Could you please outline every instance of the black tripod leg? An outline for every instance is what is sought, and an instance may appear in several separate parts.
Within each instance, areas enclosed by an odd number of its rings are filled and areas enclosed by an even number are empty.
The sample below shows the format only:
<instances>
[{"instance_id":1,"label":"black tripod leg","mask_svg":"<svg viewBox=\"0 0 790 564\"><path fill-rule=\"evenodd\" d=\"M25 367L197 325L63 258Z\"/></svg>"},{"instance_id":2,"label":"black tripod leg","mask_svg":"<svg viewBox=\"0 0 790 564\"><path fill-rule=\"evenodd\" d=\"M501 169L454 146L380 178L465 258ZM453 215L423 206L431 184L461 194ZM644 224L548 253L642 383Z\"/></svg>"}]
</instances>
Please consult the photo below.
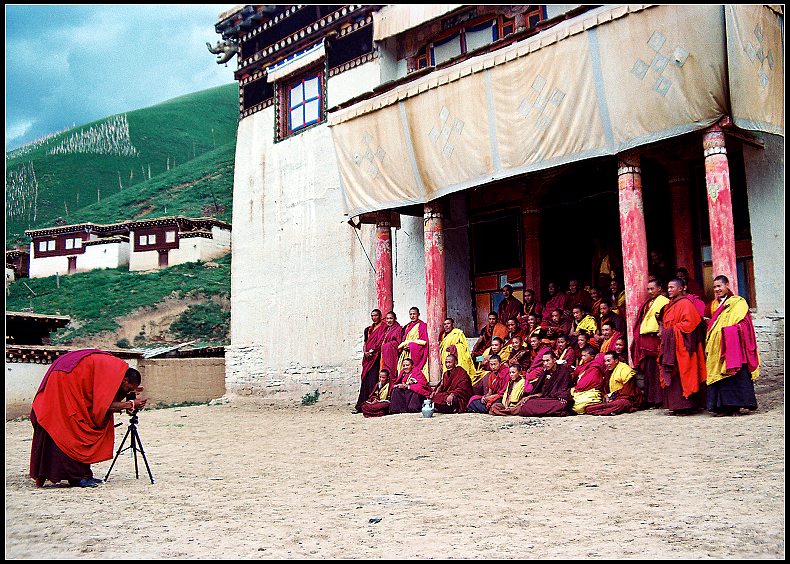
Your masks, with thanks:
<instances>
[{"instance_id":1,"label":"black tripod leg","mask_svg":"<svg viewBox=\"0 0 790 564\"><path fill-rule=\"evenodd\" d=\"M111 471L114 466L116 461L117 461L118 457L123 450L123 446L129 436L132 429L133 428L129 427L123 439L116 452L115 456L109 469L104 479L105 482L108 481L109 476ZM132 443L133 445L133 438Z\"/></svg>"},{"instance_id":2,"label":"black tripod leg","mask_svg":"<svg viewBox=\"0 0 790 564\"><path fill-rule=\"evenodd\" d=\"M146 457L139 435L135 429L133 437L133 443L135 438L147 470L151 483L154 484L155 482ZM135 456L135 466L137 471L137 464L136 453Z\"/></svg>"}]
</instances>

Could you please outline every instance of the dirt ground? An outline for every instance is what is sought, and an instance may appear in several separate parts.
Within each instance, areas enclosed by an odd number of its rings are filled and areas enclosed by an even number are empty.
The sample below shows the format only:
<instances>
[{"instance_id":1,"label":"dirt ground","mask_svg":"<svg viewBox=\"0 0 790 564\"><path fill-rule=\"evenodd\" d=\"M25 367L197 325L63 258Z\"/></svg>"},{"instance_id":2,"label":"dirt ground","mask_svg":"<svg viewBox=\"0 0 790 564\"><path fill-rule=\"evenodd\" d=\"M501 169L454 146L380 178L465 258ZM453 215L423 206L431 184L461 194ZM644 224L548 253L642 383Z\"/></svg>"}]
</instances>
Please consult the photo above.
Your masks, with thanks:
<instances>
[{"instance_id":1,"label":"dirt ground","mask_svg":"<svg viewBox=\"0 0 790 564\"><path fill-rule=\"evenodd\" d=\"M759 395L760 410L747 416L715 418L707 414L672 418L660 410L613 417L507 418L473 414L437 415L430 419L414 414L372 419L350 414L350 406L321 402L308 406L239 399L225 404L142 411L138 430L156 481L152 486L140 458L140 479L135 479L132 451L121 454L106 484L94 489L49 486L38 490L27 476L32 431L28 420L6 423L6 558L24 559L91 558L279 558L519 558L782 559L785 553L785 437L783 389ZM116 449L127 430L128 416L116 416ZM93 465L95 477L105 477L110 461Z\"/></svg>"}]
</instances>

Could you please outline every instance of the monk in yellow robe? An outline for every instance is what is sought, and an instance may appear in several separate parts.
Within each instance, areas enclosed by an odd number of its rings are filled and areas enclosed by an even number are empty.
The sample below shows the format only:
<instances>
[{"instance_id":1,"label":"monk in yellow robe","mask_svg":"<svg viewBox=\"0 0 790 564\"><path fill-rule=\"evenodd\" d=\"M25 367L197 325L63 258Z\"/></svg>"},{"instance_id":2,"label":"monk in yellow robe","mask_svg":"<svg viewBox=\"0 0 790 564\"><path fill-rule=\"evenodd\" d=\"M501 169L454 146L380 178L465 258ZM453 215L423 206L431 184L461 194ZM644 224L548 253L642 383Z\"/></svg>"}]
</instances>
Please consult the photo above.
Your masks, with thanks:
<instances>
[{"instance_id":1,"label":"monk in yellow robe","mask_svg":"<svg viewBox=\"0 0 790 564\"><path fill-rule=\"evenodd\" d=\"M462 330L454 326L454 320L448 317L444 322L444 331L441 336L440 343L440 355L441 365L444 366L446 357L450 353L455 354L458 359L458 366L462 367L469 375L474 375L476 370L472 358L468 345L467 339Z\"/></svg>"},{"instance_id":2,"label":"monk in yellow robe","mask_svg":"<svg viewBox=\"0 0 790 564\"><path fill-rule=\"evenodd\" d=\"M706 338L706 361L708 394L707 399L707 409L719 415L737 415L742 407L754 411L757 405L753 382L760 374L760 362L755 333L747 301L743 298L733 294L729 287L729 279L722 274L714 279L714 295L717 302L717 306L709 323Z\"/></svg>"}]
</instances>

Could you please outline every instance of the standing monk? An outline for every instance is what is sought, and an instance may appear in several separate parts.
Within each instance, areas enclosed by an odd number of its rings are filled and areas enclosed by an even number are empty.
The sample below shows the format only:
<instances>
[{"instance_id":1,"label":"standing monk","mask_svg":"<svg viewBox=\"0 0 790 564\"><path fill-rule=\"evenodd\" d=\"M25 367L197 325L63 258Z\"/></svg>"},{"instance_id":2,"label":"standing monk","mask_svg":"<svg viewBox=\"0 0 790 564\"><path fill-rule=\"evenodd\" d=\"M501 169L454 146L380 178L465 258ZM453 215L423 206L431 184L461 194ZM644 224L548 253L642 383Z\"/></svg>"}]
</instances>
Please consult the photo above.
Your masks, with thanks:
<instances>
[{"instance_id":1,"label":"standing monk","mask_svg":"<svg viewBox=\"0 0 790 564\"><path fill-rule=\"evenodd\" d=\"M498 313L498 319L501 321L506 321L512 318L517 318L523 314L523 306L522 302L512 295L513 288L508 284L503 287L502 290L505 296L499 306Z\"/></svg>"},{"instance_id":2,"label":"standing monk","mask_svg":"<svg viewBox=\"0 0 790 564\"><path fill-rule=\"evenodd\" d=\"M444 322L443 326L444 330L440 337L440 359L442 367L448 353L455 354L458 359L458 364L469 374L473 374L475 370L471 354L468 347L467 339L462 330L454 326L454 320L448 317Z\"/></svg>"},{"instance_id":3,"label":"standing monk","mask_svg":"<svg viewBox=\"0 0 790 564\"><path fill-rule=\"evenodd\" d=\"M392 310L385 315L385 332L382 339L381 350L381 369L386 368L390 375L395 374L399 374L398 365L400 352L398 348L402 340L403 333L403 329L397 322L396 315Z\"/></svg>"},{"instance_id":4,"label":"standing monk","mask_svg":"<svg viewBox=\"0 0 790 564\"><path fill-rule=\"evenodd\" d=\"M517 318L523 329L526 323L526 317L533 313L540 319L542 312L542 306L540 302L536 300L534 289L526 289L524 293L523 316Z\"/></svg>"},{"instance_id":5,"label":"standing monk","mask_svg":"<svg viewBox=\"0 0 790 564\"><path fill-rule=\"evenodd\" d=\"M401 351L396 374L400 372L404 358L411 358L414 364L414 368L423 372L427 380L430 380L428 361L428 341L429 337L426 323L419 319L420 311L416 306L409 309L410 321L403 329L403 341L398 345L398 349Z\"/></svg>"},{"instance_id":6,"label":"standing monk","mask_svg":"<svg viewBox=\"0 0 790 564\"><path fill-rule=\"evenodd\" d=\"M457 365L457 358L452 354L448 354L445 360L445 366L446 370L443 375L440 384L430 397L433 401L435 411L442 413L461 413L465 412L466 407L473 394L471 380L465 370Z\"/></svg>"},{"instance_id":7,"label":"standing monk","mask_svg":"<svg viewBox=\"0 0 790 564\"><path fill-rule=\"evenodd\" d=\"M755 333L748 305L745 299L732 293L727 276L721 275L714 279L714 296L719 304L709 323L706 346L707 362L707 408L712 412L723 415L737 415L742 407L754 411L757 405L753 382L760 374L760 362Z\"/></svg>"},{"instance_id":8,"label":"standing monk","mask_svg":"<svg viewBox=\"0 0 790 564\"><path fill-rule=\"evenodd\" d=\"M684 294L683 289L686 282L681 279L673 279L668 284L669 301L659 313L657 317L661 322L659 363L661 384L664 397L664 407L673 415L687 414L705 406L705 383L707 376L704 353L705 333L705 323L692 302Z\"/></svg>"},{"instance_id":9,"label":"standing monk","mask_svg":"<svg viewBox=\"0 0 790 564\"><path fill-rule=\"evenodd\" d=\"M670 300L662 294L662 284L660 280L656 279L648 282L647 287L648 298L640 309L633 330L634 339L631 348L631 356L634 366L644 374L644 400L646 408L658 407L663 404L663 395L659 377L658 358L660 346L659 333L660 326L656 316L659 312Z\"/></svg>"},{"instance_id":10,"label":"standing monk","mask_svg":"<svg viewBox=\"0 0 790 564\"><path fill-rule=\"evenodd\" d=\"M562 311L565 309L566 298L566 294L560 290L559 285L555 282L551 281L548 285L549 298L543 306L542 319L544 321L550 321L552 313L556 308Z\"/></svg>"},{"instance_id":11,"label":"standing monk","mask_svg":"<svg viewBox=\"0 0 790 564\"><path fill-rule=\"evenodd\" d=\"M47 480L56 483L66 479L71 486L95 487L103 482L94 478L89 464L112 459L115 433L113 413L126 410L130 412L145 406L147 400L141 399L124 400L130 393L140 391L141 375L124 361L107 352L96 349L86 349L67 353L55 360L46 373L34 398L30 418L34 430L30 457L30 477L34 479L37 487L42 487Z\"/></svg>"},{"instance_id":12,"label":"standing monk","mask_svg":"<svg viewBox=\"0 0 790 564\"><path fill-rule=\"evenodd\" d=\"M371 313L372 324L364 329L364 344L360 390L354 413L359 413L362 409L362 405L370 396L378 381L381 355L381 346L386 329L386 325L382 320L382 315L380 309L374 309Z\"/></svg>"}]
</instances>

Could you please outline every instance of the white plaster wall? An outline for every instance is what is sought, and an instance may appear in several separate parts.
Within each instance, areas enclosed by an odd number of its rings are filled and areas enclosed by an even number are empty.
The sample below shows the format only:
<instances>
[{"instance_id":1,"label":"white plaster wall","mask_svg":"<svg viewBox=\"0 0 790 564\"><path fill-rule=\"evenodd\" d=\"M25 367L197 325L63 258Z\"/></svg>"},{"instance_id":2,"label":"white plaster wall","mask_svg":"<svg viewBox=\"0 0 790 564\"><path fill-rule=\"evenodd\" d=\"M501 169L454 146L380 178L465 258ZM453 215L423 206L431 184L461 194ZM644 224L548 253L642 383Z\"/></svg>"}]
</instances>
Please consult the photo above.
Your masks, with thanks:
<instances>
[{"instance_id":1,"label":"white plaster wall","mask_svg":"<svg viewBox=\"0 0 790 564\"><path fill-rule=\"evenodd\" d=\"M234 183L232 246L234 255L231 279L231 345L226 348L226 385L228 393L282 396L297 399L317 388L331 396L350 399L358 393L363 328L370 322L369 312L375 305L375 278L365 253L373 250L373 228L365 225L358 233L347 224L331 135L327 125L319 125L277 144L273 143L273 107L243 119L239 124ZM373 62L341 75L343 80L329 79L330 105L378 84L378 65Z\"/></svg>"},{"instance_id":2,"label":"white plaster wall","mask_svg":"<svg viewBox=\"0 0 790 564\"><path fill-rule=\"evenodd\" d=\"M211 229L213 240L215 245L219 247L225 247L228 252L231 248L231 231L214 225Z\"/></svg>"},{"instance_id":3,"label":"white plaster wall","mask_svg":"<svg viewBox=\"0 0 790 564\"><path fill-rule=\"evenodd\" d=\"M125 242L117 242L100 245L94 245L86 246L83 254L77 256L76 267L77 265L77 272L83 272L96 269L109 268L115 268L128 265L128 251L129 243Z\"/></svg>"},{"instance_id":4,"label":"white plaster wall","mask_svg":"<svg viewBox=\"0 0 790 564\"><path fill-rule=\"evenodd\" d=\"M7 267L6 266L5 273L6 288L10 283L15 281L15 277L14 270Z\"/></svg>"},{"instance_id":5,"label":"white plaster wall","mask_svg":"<svg viewBox=\"0 0 790 564\"><path fill-rule=\"evenodd\" d=\"M346 101L364 92L370 91L381 83L381 63L379 58L329 78L327 88L328 97L327 102L329 108Z\"/></svg>"},{"instance_id":6,"label":"white plaster wall","mask_svg":"<svg viewBox=\"0 0 790 564\"><path fill-rule=\"evenodd\" d=\"M418 307L421 313L421 319L426 320L426 289L424 251L424 218L403 215L401 219L401 228L393 231L393 294L394 310L401 325L406 325L409 321L408 311L412 307Z\"/></svg>"},{"instance_id":7,"label":"white plaster wall","mask_svg":"<svg viewBox=\"0 0 790 564\"><path fill-rule=\"evenodd\" d=\"M158 252L154 250L155 251L138 251L130 252L129 267L129 271L141 271L158 269Z\"/></svg>"},{"instance_id":8,"label":"white plaster wall","mask_svg":"<svg viewBox=\"0 0 790 564\"><path fill-rule=\"evenodd\" d=\"M754 269L756 301L753 317L763 369L763 384L769 386L773 383L782 383L784 371L785 263L785 146L783 137L765 134L763 138L765 145L764 149L744 145L744 158L746 171Z\"/></svg>"},{"instance_id":9,"label":"white plaster wall","mask_svg":"<svg viewBox=\"0 0 790 564\"><path fill-rule=\"evenodd\" d=\"M58 273L64 275L68 272L68 260L66 256L43 257L35 258L31 254L29 274L30 278L44 277L53 276Z\"/></svg>"}]
</instances>

